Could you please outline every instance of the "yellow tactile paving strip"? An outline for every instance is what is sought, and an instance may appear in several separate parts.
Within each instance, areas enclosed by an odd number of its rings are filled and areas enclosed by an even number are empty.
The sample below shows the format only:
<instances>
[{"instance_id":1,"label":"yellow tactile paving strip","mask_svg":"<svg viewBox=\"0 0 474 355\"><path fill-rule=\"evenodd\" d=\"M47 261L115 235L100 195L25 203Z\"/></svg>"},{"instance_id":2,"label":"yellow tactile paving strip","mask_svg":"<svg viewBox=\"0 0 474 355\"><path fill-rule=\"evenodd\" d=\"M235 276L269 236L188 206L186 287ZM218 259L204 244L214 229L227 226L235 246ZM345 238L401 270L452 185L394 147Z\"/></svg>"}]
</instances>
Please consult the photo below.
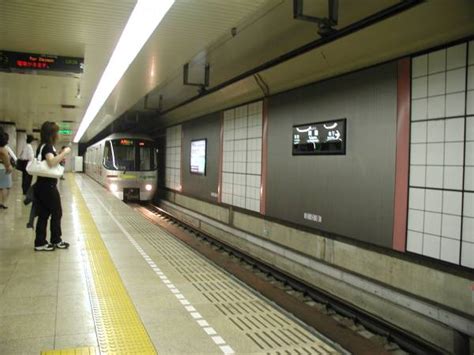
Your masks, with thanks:
<instances>
[{"instance_id":1,"label":"yellow tactile paving strip","mask_svg":"<svg viewBox=\"0 0 474 355\"><path fill-rule=\"evenodd\" d=\"M84 245L89 265L89 278L88 283L91 289L90 295L92 303L93 313L99 346L100 354L156 354L156 351L148 334L131 300L97 228L74 178L67 178L71 189L78 216L81 222L81 229L84 236ZM95 352L73 352L77 351L85 351L82 349L73 349L69 350L59 350L43 352L42 354L54 355L61 354L95 354Z\"/></svg>"}]
</instances>

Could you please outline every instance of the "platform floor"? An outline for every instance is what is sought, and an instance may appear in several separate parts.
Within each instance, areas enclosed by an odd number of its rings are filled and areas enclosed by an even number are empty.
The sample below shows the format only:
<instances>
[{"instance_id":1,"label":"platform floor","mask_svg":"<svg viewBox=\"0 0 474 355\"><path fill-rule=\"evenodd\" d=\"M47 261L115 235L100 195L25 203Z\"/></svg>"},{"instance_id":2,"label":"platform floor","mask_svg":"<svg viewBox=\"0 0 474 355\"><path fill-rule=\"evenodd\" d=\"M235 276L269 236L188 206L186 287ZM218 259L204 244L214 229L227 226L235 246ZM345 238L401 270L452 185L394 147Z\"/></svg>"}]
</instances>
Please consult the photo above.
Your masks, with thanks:
<instances>
[{"instance_id":1,"label":"platform floor","mask_svg":"<svg viewBox=\"0 0 474 355\"><path fill-rule=\"evenodd\" d=\"M302 325L160 228L114 197L98 184L82 174L70 174L60 184L63 206L63 239L71 243L71 249L48 252L33 252L34 231L25 228L30 208L23 205L18 180L12 190L8 210L0 210L0 354L57 354L80 349L83 353L126 354L224 354L317 354L340 353L340 348Z\"/></svg>"}]
</instances>

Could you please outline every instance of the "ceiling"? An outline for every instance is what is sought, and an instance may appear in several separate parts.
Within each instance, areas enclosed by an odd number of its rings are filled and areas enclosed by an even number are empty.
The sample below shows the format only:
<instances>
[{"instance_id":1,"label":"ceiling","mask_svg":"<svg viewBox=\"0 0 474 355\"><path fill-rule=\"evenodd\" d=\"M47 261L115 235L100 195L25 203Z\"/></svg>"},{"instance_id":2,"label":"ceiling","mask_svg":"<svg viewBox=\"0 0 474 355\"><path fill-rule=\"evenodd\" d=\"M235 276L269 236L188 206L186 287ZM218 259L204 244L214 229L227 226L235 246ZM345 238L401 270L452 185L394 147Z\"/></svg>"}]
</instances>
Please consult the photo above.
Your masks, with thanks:
<instances>
[{"instance_id":1,"label":"ceiling","mask_svg":"<svg viewBox=\"0 0 474 355\"><path fill-rule=\"evenodd\" d=\"M85 57L85 72L81 75L34 75L30 73L10 73L0 72L0 120L15 122L18 129L31 130L40 126L44 120L61 121L74 121L73 128L80 121L94 89L111 53L136 2L135 0L69 1L48 1L44 0L28 1L10 0L0 2L0 50L4 50L65 56ZM75 109L62 109L60 105L74 105ZM92 56L91 52L99 52Z\"/></svg>"},{"instance_id":2,"label":"ceiling","mask_svg":"<svg viewBox=\"0 0 474 355\"><path fill-rule=\"evenodd\" d=\"M76 129L85 111L100 77L125 24L135 4L136 0L67 1L43 0L31 1L12 0L0 2L0 50L5 50L81 57L85 57L85 70L83 75L54 76L11 73L0 73L0 121L14 121L18 128L30 130L36 128L45 120L71 120L77 122L71 126ZM131 66L86 134L85 140L96 134L103 127L133 105L149 91L166 80L169 74L174 72L194 55L214 42L233 26L237 26L245 19L274 0L176 0L174 5ZM63 104L74 105L74 109L61 109Z\"/></svg>"}]
</instances>

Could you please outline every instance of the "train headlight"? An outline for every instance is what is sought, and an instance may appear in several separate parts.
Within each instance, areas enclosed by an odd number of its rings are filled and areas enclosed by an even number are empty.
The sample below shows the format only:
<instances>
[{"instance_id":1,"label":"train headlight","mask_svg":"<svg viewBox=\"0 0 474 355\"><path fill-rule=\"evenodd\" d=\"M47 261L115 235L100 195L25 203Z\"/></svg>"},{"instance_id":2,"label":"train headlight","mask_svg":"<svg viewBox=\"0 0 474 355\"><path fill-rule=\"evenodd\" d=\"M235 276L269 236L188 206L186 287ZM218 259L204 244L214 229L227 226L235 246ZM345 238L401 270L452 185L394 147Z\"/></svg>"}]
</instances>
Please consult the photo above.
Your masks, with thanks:
<instances>
[{"instance_id":1,"label":"train headlight","mask_svg":"<svg viewBox=\"0 0 474 355\"><path fill-rule=\"evenodd\" d=\"M145 187L146 191L151 191L152 189L152 185L150 184L146 184Z\"/></svg>"},{"instance_id":2,"label":"train headlight","mask_svg":"<svg viewBox=\"0 0 474 355\"><path fill-rule=\"evenodd\" d=\"M117 184L113 183L111 184L110 185L110 190L113 192L117 192L118 188Z\"/></svg>"}]
</instances>

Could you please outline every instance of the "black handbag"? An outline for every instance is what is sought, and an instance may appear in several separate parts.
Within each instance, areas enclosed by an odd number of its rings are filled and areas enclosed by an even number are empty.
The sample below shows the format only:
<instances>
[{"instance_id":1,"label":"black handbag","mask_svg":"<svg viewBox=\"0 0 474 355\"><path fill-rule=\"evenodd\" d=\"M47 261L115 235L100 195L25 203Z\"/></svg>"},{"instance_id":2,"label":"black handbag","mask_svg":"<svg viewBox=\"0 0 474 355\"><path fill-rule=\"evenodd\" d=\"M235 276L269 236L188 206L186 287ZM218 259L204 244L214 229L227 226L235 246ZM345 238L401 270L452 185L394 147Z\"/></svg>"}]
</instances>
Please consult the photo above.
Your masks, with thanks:
<instances>
[{"instance_id":1,"label":"black handbag","mask_svg":"<svg viewBox=\"0 0 474 355\"><path fill-rule=\"evenodd\" d=\"M28 160L26 160L18 159L16 163L16 164L15 168L19 171L23 172L26 171L26 167L28 163Z\"/></svg>"}]
</instances>

